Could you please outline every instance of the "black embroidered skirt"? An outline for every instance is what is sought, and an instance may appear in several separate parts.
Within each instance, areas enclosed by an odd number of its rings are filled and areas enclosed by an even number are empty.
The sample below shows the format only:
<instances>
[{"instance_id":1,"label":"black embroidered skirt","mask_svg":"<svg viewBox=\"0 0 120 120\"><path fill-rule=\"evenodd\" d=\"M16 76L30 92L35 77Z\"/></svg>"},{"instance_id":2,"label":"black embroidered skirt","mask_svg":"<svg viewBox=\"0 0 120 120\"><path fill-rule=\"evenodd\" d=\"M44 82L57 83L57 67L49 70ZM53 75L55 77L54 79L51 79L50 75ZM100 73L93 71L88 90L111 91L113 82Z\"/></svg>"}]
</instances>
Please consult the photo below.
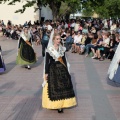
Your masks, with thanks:
<instances>
[{"instance_id":1,"label":"black embroidered skirt","mask_svg":"<svg viewBox=\"0 0 120 120\"><path fill-rule=\"evenodd\" d=\"M32 64L34 64L36 61L36 55L33 49L33 48L23 41L22 42L20 46L20 50L17 57L17 62L16 60L17 64L23 65Z\"/></svg>"},{"instance_id":2,"label":"black embroidered skirt","mask_svg":"<svg viewBox=\"0 0 120 120\"><path fill-rule=\"evenodd\" d=\"M75 97L75 92L74 94L73 86L71 81L71 77L66 67L58 61L53 63L52 63L49 68L48 79L48 95L50 100L53 101L66 99Z\"/></svg>"}]
</instances>

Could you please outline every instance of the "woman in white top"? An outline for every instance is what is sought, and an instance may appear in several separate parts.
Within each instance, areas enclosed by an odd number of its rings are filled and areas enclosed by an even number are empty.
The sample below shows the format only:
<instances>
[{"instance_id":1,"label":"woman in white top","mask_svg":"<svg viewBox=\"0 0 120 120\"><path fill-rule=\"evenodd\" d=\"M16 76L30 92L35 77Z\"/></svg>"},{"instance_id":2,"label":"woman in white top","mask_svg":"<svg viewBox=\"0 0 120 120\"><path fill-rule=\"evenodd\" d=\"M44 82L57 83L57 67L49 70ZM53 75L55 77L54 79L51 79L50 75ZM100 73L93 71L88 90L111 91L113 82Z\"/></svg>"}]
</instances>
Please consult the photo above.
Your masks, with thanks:
<instances>
[{"instance_id":1,"label":"woman in white top","mask_svg":"<svg viewBox=\"0 0 120 120\"><path fill-rule=\"evenodd\" d=\"M17 58L16 63L19 65L24 65L25 67L26 68L30 70L32 68L29 66L36 63L36 53L34 51L32 41L32 37L29 30L28 26L26 26L23 30L23 32L22 32L18 41L18 47Z\"/></svg>"},{"instance_id":2,"label":"woman in white top","mask_svg":"<svg viewBox=\"0 0 120 120\"><path fill-rule=\"evenodd\" d=\"M101 47L99 47L97 51L97 55L100 61L103 61L105 57L107 49L108 47L109 49L109 44L110 40L109 35L108 33L105 33L103 41L101 44L102 44ZM101 53L102 51L102 55L101 57Z\"/></svg>"},{"instance_id":3,"label":"woman in white top","mask_svg":"<svg viewBox=\"0 0 120 120\"><path fill-rule=\"evenodd\" d=\"M46 53L44 63L45 63L44 72L44 80L43 87L42 102L42 106L43 108L52 109L58 109L58 113L63 113L63 109L66 108L72 107L76 105L77 104L75 94L73 88L72 82L71 81L71 77L69 73L69 65L65 56L65 51L66 51L65 47L62 46L60 42L61 42L61 38L59 34L54 34L54 29L51 34L47 49L46 48Z\"/></svg>"},{"instance_id":4,"label":"woman in white top","mask_svg":"<svg viewBox=\"0 0 120 120\"><path fill-rule=\"evenodd\" d=\"M76 53L79 52L80 47L80 43L82 39L82 36L80 32L77 32L77 35L74 36L74 44L72 44L72 53Z\"/></svg>"}]
</instances>

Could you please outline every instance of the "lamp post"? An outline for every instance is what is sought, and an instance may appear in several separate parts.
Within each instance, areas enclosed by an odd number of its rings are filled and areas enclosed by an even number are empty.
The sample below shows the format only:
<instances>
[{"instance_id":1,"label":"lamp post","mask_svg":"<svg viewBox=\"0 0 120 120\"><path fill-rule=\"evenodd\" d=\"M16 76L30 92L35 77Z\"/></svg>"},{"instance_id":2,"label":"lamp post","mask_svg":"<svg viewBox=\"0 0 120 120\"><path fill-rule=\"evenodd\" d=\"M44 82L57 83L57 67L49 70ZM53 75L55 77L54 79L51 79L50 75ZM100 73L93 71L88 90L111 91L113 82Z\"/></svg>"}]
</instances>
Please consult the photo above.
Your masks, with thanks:
<instances>
[{"instance_id":1,"label":"lamp post","mask_svg":"<svg viewBox=\"0 0 120 120\"><path fill-rule=\"evenodd\" d=\"M39 22L41 22L41 15L42 5L42 1L41 0L37 0L37 4L39 11Z\"/></svg>"}]
</instances>

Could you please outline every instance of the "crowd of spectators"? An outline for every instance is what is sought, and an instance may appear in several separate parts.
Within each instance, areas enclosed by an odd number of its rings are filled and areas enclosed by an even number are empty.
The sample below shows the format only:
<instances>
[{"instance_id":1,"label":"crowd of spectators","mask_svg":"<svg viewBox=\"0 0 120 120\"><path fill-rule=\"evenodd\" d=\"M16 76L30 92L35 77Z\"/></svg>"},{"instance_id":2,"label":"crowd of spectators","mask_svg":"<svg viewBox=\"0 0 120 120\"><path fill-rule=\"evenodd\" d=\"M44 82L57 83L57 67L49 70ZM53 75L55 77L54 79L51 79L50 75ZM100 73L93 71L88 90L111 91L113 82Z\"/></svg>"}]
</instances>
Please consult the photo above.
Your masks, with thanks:
<instances>
[{"instance_id":1,"label":"crowd of spectators","mask_svg":"<svg viewBox=\"0 0 120 120\"><path fill-rule=\"evenodd\" d=\"M79 19L77 20L69 20L65 21L65 20L60 21L58 20L55 22L50 20L46 20L45 22L40 23L37 21L33 23L35 24L31 24L31 21L27 22L27 21L23 24L25 25L13 25L11 21L9 20L7 24L8 25L5 25L3 20L0 20L0 32L2 32L3 36L7 38L8 39L18 40L21 33L24 27L24 26L28 26L32 36L33 40L34 41L36 45L42 44L44 50L46 48L49 40L50 34L50 33L54 27L54 31L59 33L61 36L61 44L66 47L66 51L70 51L72 54L76 54L81 55L90 56L94 59L102 61L107 58L108 59L112 60L113 57L116 49L120 41L120 23L119 19L103 19L105 20L99 19Z\"/></svg>"}]
</instances>

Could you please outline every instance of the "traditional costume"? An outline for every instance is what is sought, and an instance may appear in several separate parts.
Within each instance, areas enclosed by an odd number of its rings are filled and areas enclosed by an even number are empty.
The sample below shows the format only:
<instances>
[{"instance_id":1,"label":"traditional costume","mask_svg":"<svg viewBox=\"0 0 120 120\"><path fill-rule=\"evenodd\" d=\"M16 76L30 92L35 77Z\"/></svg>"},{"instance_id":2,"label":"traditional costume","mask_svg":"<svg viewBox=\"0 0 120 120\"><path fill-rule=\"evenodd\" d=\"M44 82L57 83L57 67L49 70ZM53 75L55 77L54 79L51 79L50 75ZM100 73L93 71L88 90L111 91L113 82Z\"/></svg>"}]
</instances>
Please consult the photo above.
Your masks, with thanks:
<instances>
[{"instance_id":1,"label":"traditional costume","mask_svg":"<svg viewBox=\"0 0 120 120\"><path fill-rule=\"evenodd\" d=\"M52 41L53 37L50 37L50 38L46 52L45 59L45 69L44 74L48 74L48 81L44 80L43 87L42 103L42 107L44 108L51 109L58 109L71 107L76 105L76 101L75 94L73 88L73 86L71 80L71 76L70 76L68 68L69 68L69 65L66 59L65 55L65 51L66 51L65 47L61 46L60 44L58 52L54 47L52 43ZM53 36L54 31L52 31L51 36Z\"/></svg>"},{"instance_id":2,"label":"traditional costume","mask_svg":"<svg viewBox=\"0 0 120 120\"><path fill-rule=\"evenodd\" d=\"M109 68L108 71L108 75L109 79L115 82L120 83L120 42L117 48L114 56L111 63Z\"/></svg>"},{"instance_id":3,"label":"traditional costume","mask_svg":"<svg viewBox=\"0 0 120 120\"><path fill-rule=\"evenodd\" d=\"M6 70L4 62L2 55L2 50L0 45L0 73L2 73Z\"/></svg>"},{"instance_id":4,"label":"traditional costume","mask_svg":"<svg viewBox=\"0 0 120 120\"><path fill-rule=\"evenodd\" d=\"M20 36L20 38L18 42L18 50L17 59L16 63L20 65L27 65L29 70L29 67L30 69L29 65L34 64L36 61L36 55L32 46L32 38L30 32L27 33L29 34L25 34L23 31Z\"/></svg>"}]
</instances>

